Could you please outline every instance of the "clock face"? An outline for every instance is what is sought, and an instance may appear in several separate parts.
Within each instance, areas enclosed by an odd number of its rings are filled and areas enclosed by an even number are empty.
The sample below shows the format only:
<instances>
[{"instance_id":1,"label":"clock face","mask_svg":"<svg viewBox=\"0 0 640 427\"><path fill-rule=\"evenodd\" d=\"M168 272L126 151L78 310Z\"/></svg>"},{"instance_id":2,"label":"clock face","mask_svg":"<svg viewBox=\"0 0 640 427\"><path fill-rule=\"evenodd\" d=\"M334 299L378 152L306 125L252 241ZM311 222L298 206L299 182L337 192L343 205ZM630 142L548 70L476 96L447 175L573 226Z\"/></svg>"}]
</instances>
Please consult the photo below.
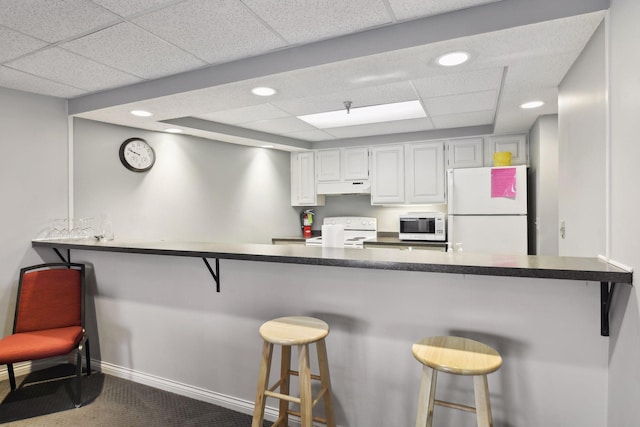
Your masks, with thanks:
<instances>
[{"instance_id":1,"label":"clock face","mask_svg":"<svg viewBox=\"0 0 640 427\"><path fill-rule=\"evenodd\" d=\"M130 138L123 142L120 147L120 159L124 166L128 169L135 172L141 172L148 171L155 164L155 153L153 149L144 139L138 138Z\"/></svg>"}]
</instances>

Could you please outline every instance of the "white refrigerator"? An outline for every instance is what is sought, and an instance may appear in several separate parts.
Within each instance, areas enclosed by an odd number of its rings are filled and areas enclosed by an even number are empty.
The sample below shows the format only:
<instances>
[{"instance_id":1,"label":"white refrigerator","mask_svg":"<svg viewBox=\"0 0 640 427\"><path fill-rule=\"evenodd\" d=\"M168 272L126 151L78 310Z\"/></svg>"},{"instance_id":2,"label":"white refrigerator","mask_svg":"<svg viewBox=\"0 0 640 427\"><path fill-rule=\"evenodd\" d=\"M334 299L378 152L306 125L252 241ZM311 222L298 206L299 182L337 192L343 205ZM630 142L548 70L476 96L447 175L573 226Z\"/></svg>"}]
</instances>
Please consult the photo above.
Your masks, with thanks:
<instances>
[{"instance_id":1,"label":"white refrigerator","mask_svg":"<svg viewBox=\"0 0 640 427\"><path fill-rule=\"evenodd\" d=\"M527 221L527 168L523 165L518 166L453 169L448 169L448 241L453 251L524 255L528 254Z\"/></svg>"}]
</instances>

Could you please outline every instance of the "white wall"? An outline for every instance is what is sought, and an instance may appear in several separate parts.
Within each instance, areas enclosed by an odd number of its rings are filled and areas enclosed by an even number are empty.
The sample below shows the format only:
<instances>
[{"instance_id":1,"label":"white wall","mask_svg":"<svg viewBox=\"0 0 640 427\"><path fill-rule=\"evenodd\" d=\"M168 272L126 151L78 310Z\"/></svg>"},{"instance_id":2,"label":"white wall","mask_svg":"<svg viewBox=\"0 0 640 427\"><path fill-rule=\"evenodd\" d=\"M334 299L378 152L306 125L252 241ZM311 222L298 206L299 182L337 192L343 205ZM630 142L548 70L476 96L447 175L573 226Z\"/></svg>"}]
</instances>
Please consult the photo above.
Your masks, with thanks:
<instances>
[{"instance_id":1,"label":"white wall","mask_svg":"<svg viewBox=\"0 0 640 427\"><path fill-rule=\"evenodd\" d=\"M562 81L559 87L559 187L559 220L565 222L566 238L560 238L559 247L559 255L584 256L595 256L605 253L606 187L605 151L606 143L606 90L605 59L605 25L601 25Z\"/></svg>"},{"instance_id":2,"label":"white wall","mask_svg":"<svg viewBox=\"0 0 640 427\"><path fill-rule=\"evenodd\" d=\"M558 213L558 176L559 172L558 161L559 157L558 148L558 115L546 115L538 118L530 130L529 139L529 152L530 156L529 179L530 190L533 194L529 214L535 220L530 222L530 253L540 255L549 255L554 256L558 255L559 228Z\"/></svg>"},{"instance_id":3,"label":"white wall","mask_svg":"<svg viewBox=\"0 0 640 427\"><path fill-rule=\"evenodd\" d=\"M66 217L68 205L67 190L67 165L68 161L67 136L66 101L56 98L41 96L0 88L0 126L2 130L0 164L0 195L2 202L0 233L0 318L0 329L3 335L10 332L12 327L19 268L42 261L30 247L30 241L41 233L47 225L49 218Z\"/></svg>"},{"instance_id":4,"label":"white wall","mask_svg":"<svg viewBox=\"0 0 640 427\"><path fill-rule=\"evenodd\" d=\"M273 236L289 236L299 234L299 218L296 210L290 206L290 186L289 153L273 150L235 145L188 136L154 132L80 119L75 119L74 174L76 217L93 217L98 227L102 212L111 217L116 238L126 239L233 242L270 243ZM118 152L121 142L132 137L140 137L148 141L155 150L157 159L153 168L145 173L135 173L124 168L119 159Z\"/></svg>"},{"instance_id":5,"label":"white wall","mask_svg":"<svg viewBox=\"0 0 640 427\"><path fill-rule=\"evenodd\" d=\"M638 71L640 67L640 56L628 52L636 52L640 43L640 3L636 0L612 0L610 11L610 80L611 132L611 257L635 268L637 276L640 263L640 223L639 219L640 202L638 187L640 183L640 170L637 160L640 156L640 145L638 141L638 126L640 115L640 82ZM620 328L613 331L610 350L609 407L609 427L640 425L640 341L639 295L636 287L622 291L614 306L621 323Z\"/></svg>"}]
</instances>

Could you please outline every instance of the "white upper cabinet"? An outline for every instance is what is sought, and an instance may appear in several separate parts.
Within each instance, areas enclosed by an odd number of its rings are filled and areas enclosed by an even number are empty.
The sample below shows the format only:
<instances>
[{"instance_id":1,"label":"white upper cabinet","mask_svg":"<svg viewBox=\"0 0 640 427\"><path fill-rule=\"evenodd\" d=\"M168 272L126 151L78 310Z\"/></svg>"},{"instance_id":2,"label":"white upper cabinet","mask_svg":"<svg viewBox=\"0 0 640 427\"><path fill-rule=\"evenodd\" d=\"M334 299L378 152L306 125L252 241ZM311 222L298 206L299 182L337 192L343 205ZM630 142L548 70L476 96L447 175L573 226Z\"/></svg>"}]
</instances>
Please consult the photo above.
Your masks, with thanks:
<instances>
[{"instance_id":1,"label":"white upper cabinet","mask_svg":"<svg viewBox=\"0 0 640 427\"><path fill-rule=\"evenodd\" d=\"M317 180L321 182L328 181L337 181L341 179L341 174L340 149L333 149L331 150L322 150L316 151Z\"/></svg>"},{"instance_id":2,"label":"white upper cabinet","mask_svg":"<svg viewBox=\"0 0 640 427\"><path fill-rule=\"evenodd\" d=\"M356 148L348 148L342 149L341 154L342 172L343 174L342 179L347 180L365 180L369 178L369 147L358 147Z\"/></svg>"},{"instance_id":3,"label":"white upper cabinet","mask_svg":"<svg viewBox=\"0 0 640 427\"><path fill-rule=\"evenodd\" d=\"M478 137L474 138L468 138L456 140L451 140L447 142L447 156L448 168L465 168L480 167L484 166L484 145L482 137Z\"/></svg>"},{"instance_id":4,"label":"white upper cabinet","mask_svg":"<svg viewBox=\"0 0 640 427\"><path fill-rule=\"evenodd\" d=\"M324 196L317 196L316 191L316 187L314 163L314 152L295 152L291 153L291 206L311 206L324 205L325 201Z\"/></svg>"},{"instance_id":5,"label":"white upper cabinet","mask_svg":"<svg viewBox=\"0 0 640 427\"><path fill-rule=\"evenodd\" d=\"M527 137L523 134L518 135L512 135L490 136L486 138L486 145L485 166L493 166L493 154L497 152L503 152L507 151L512 153L511 164L516 165L527 164L528 160Z\"/></svg>"},{"instance_id":6,"label":"white upper cabinet","mask_svg":"<svg viewBox=\"0 0 640 427\"><path fill-rule=\"evenodd\" d=\"M364 180L369 178L369 170L368 147L357 147L351 148L320 150L316 151L317 178L318 182L324 182L346 180Z\"/></svg>"},{"instance_id":7,"label":"white upper cabinet","mask_svg":"<svg viewBox=\"0 0 640 427\"><path fill-rule=\"evenodd\" d=\"M432 142L423 142L409 143L404 145L405 163L405 203L410 204L421 204L444 203L446 195L445 190L445 176L444 141L434 141Z\"/></svg>"},{"instance_id":8,"label":"white upper cabinet","mask_svg":"<svg viewBox=\"0 0 640 427\"><path fill-rule=\"evenodd\" d=\"M398 204L404 203L404 182L405 178L403 146L399 144L395 145L377 146L371 147L371 202L373 205L380 204Z\"/></svg>"}]
</instances>

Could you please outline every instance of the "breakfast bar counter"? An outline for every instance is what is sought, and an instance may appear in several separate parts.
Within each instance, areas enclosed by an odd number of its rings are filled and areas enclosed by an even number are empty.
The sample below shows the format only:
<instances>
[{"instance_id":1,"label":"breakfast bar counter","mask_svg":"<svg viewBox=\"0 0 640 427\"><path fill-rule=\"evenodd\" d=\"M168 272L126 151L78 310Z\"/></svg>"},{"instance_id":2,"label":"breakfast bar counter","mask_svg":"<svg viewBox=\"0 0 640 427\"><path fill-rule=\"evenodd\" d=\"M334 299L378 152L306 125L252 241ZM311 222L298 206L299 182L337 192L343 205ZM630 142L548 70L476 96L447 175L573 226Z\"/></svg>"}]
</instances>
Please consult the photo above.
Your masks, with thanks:
<instances>
[{"instance_id":1,"label":"breakfast bar counter","mask_svg":"<svg viewBox=\"0 0 640 427\"><path fill-rule=\"evenodd\" d=\"M622 283L632 284L632 273L596 258L537 256L503 255L468 253L454 253L431 251L405 251L393 249L364 250L360 249L320 247L296 245L240 244L195 242L139 241L108 241L104 242L61 240L32 240L32 246L50 248L57 250L81 250L114 252L221 259L360 268L479 275L543 278Z\"/></svg>"}]
</instances>

